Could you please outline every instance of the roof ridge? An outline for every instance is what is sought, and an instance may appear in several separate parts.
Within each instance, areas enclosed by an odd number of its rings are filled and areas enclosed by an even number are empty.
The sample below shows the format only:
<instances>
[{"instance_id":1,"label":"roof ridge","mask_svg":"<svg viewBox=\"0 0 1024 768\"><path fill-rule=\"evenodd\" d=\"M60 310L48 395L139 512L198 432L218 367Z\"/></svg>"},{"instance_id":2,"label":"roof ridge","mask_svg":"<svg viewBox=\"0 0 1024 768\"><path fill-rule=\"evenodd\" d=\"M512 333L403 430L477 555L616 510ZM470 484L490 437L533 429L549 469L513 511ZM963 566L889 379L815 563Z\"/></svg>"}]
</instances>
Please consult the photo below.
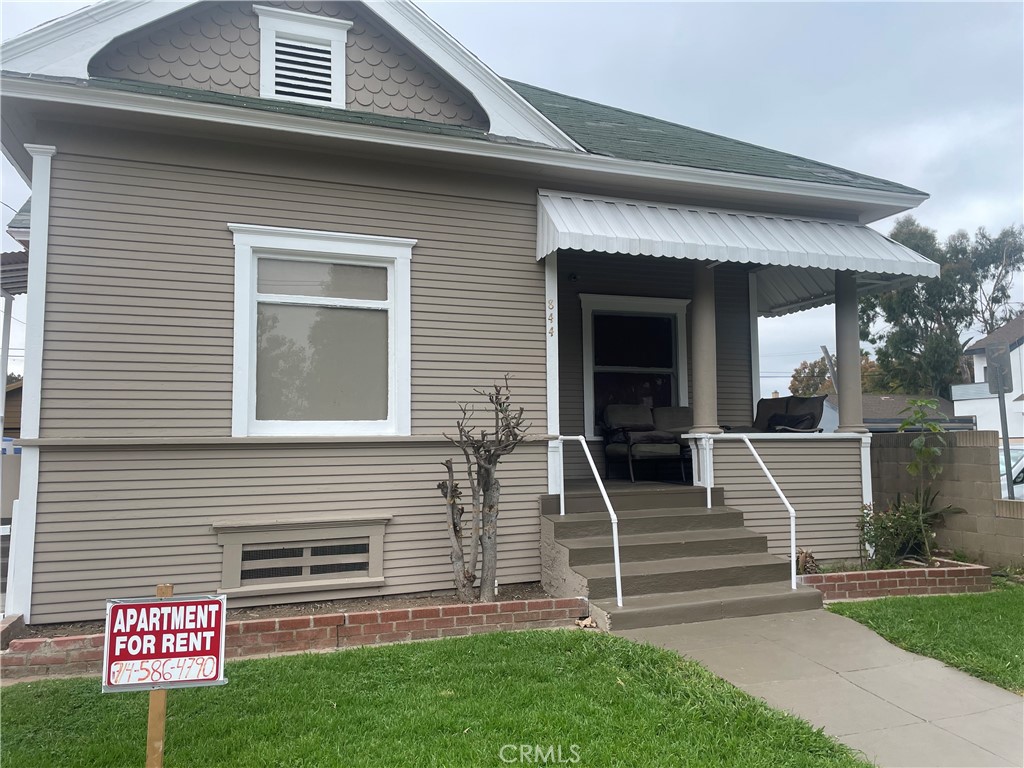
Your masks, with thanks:
<instances>
[{"instance_id":1,"label":"roof ridge","mask_svg":"<svg viewBox=\"0 0 1024 768\"><path fill-rule=\"evenodd\" d=\"M925 194L920 190L886 179L869 175L838 166L769 147L738 139L653 116L583 98L508 78L503 79L512 86L523 86L564 98L633 116L661 123L676 128L681 128L738 145L772 153L847 174L851 176L901 187L911 193Z\"/></svg>"}]
</instances>

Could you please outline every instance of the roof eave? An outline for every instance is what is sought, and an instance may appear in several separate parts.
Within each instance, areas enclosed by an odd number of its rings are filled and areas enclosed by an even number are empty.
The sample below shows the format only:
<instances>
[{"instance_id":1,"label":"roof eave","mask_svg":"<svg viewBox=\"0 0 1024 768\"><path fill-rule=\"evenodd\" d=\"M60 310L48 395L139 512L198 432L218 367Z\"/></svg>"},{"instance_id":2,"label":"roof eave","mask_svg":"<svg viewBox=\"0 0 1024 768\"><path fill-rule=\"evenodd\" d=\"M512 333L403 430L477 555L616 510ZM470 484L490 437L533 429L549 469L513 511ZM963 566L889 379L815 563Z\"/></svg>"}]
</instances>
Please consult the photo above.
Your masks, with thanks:
<instances>
[{"instance_id":1,"label":"roof eave","mask_svg":"<svg viewBox=\"0 0 1024 768\"><path fill-rule=\"evenodd\" d=\"M738 191L770 197L814 200L843 207L864 224L912 209L928 199L928 195L874 190L825 183L794 180L614 158L557 149L417 133L395 129L335 122L318 118L266 112L234 106L187 101L170 97L88 87L87 81L57 81L14 72L0 74L0 90L4 98L53 104L98 108L290 133L443 153L464 158L486 159L579 175L599 182L603 179L642 185L663 184L674 190L683 187L712 190Z\"/></svg>"}]
</instances>

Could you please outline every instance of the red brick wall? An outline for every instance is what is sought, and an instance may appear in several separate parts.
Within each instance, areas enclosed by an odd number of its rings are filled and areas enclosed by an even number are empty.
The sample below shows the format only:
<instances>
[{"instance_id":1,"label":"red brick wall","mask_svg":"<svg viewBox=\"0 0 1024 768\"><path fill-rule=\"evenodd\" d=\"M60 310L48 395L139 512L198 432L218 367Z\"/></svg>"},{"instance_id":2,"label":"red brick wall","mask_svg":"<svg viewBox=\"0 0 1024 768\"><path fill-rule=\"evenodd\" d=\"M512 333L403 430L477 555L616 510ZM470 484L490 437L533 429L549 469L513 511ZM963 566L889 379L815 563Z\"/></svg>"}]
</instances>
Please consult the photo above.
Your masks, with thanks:
<instances>
[{"instance_id":1,"label":"red brick wall","mask_svg":"<svg viewBox=\"0 0 1024 768\"><path fill-rule=\"evenodd\" d=\"M991 569L984 566L959 564L953 561L941 561L941 567L814 574L797 577L802 584L815 587L822 592L825 600L836 600L881 597L885 596L951 594L974 592L985 592L991 590Z\"/></svg>"},{"instance_id":2,"label":"red brick wall","mask_svg":"<svg viewBox=\"0 0 1024 768\"><path fill-rule=\"evenodd\" d=\"M565 598L461 605L452 605L229 622L226 629L226 657L230 659L406 641L460 636L500 630L514 630L571 626L573 620L590 613L586 598ZM53 675L94 675L100 673L103 653L103 634L66 637L14 639L0 657L0 674L6 679Z\"/></svg>"}]
</instances>

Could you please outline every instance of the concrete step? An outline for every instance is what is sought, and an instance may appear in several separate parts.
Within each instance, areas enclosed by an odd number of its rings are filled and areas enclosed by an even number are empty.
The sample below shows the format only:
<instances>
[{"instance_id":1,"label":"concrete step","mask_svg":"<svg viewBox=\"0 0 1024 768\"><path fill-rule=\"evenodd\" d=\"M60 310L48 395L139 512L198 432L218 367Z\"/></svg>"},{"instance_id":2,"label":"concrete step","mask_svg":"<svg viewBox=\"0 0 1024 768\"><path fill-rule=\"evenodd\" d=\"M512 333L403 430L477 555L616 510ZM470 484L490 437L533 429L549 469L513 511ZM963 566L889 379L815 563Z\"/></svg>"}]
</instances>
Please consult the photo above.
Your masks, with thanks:
<instances>
[{"instance_id":1,"label":"concrete step","mask_svg":"<svg viewBox=\"0 0 1024 768\"><path fill-rule=\"evenodd\" d=\"M726 507L712 507L711 509L697 508L657 508L616 511L619 522L619 536L623 535L701 529L743 528L743 516L741 511ZM553 522L555 536L560 542L564 539L610 535L611 529L610 517L605 509L599 512L579 512L560 516L556 513L546 517Z\"/></svg>"},{"instance_id":2,"label":"concrete step","mask_svg":"<svg viewBox=\"0 0 1024 768\"><path fill-rule=\"evenodd\" d=\"M767 537L744 528L732 528L722 529L702 529L619 535L619 552L622 563L686 557L755 553L765 553L767 549ZM610 535L559 539L559 543L569 549L569 566L611 563L614 559L611 534Z\"/></svg>"},{"instance_id":3,"label":"concrete step","mask_svg":"<svg viewBox=\"0 0 1024 768\"><path fill-rule=\"evenodd\" d=\"M591 601L592 613L603 629L621 630L749 616L818 609L822 604L822 595L817 589L802 586L793 591L788 580L765 583L711 588L673 593L648 594L625 597L623 608L616 606L614 598Z\"/></svg>"},{"instance_id":4,"label":"concrete step","mask_svg":"<svg viewBox=\"0 0 1024 768\"><path fill-rule=\"evenodd\" d=\"M623 596L691 591L720 587L781 581L788 577L790 566L787 560L769 554L740 554L715 556L674 558L621 564ZM615 596L614 566L610 563L572 567L575 571L587 580L589 597L593 600Z\"/></svg>"},{"instance_id":5,"label":"concrete step","mask_svg":"<svg viewBox=\"0 0 1024 768\"><path fill-rule=\"evenodd\" d=\"M650 485L617 483L606 488L615 511L655 508L674 508L683 507L706 508L706 488L693 486L660 484ZM567 490L566 495L566 513L606 512L603 499L595 484L590 490ZM546 494L541 496L541 509L543 514L558 514L560 510L558 494ZM712 488L712 505L724 505L724 491L720 488Z\"/></svg>"}]
</instances>

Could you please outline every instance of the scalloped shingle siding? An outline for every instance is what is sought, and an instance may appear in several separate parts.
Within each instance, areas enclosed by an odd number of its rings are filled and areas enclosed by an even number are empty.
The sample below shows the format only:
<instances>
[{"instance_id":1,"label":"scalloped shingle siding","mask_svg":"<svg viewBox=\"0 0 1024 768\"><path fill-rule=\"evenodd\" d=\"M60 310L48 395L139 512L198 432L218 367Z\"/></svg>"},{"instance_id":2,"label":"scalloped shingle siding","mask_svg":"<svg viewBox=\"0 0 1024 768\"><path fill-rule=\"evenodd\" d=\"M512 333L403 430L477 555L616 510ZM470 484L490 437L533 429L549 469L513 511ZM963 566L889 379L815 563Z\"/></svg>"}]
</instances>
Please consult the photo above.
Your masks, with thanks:
<instances>
[{"instance_id":1,"label":"scalloped shingle siding","mask_svg":"<svg viewBox=\"0 0 1024 768\"><path fill-rule=\"evenodd\" d=\"M250 3L206 3L165 19L133 35L114 41L94 58L89 70L92 76L135 80L252 97L259 97L259 22ZM346 2L281 2L271 0L262 4L318 15L352 20L354 24L347 37L346 106L352 110L487 129L487 116L471 96L455 85L386 27Z\"/></svg>"}]
</instances>

